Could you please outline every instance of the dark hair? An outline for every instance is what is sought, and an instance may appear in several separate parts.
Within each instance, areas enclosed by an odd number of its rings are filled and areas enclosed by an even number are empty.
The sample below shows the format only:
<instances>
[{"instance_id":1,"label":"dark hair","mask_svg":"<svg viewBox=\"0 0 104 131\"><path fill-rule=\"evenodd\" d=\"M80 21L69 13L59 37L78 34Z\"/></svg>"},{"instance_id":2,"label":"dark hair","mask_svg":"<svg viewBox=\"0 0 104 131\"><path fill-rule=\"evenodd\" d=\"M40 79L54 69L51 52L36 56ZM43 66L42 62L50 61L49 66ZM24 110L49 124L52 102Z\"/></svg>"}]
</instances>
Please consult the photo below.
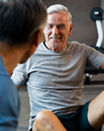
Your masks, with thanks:
<instances>
[{"instance_id":1,"label":"dark hair","mask_svg":"<svg viewBox=\"0 0 104 131\"><path fill-rule=\"evenodd\" d=\"M20 43L24 43L28 41L31 35L39 29L41 25L45 23L46 21L47 14L45 5L44 4L41 0L0 0L0 42L4 42L8 44L15 44L15 45Z\"/></svg>"}]
</instances>

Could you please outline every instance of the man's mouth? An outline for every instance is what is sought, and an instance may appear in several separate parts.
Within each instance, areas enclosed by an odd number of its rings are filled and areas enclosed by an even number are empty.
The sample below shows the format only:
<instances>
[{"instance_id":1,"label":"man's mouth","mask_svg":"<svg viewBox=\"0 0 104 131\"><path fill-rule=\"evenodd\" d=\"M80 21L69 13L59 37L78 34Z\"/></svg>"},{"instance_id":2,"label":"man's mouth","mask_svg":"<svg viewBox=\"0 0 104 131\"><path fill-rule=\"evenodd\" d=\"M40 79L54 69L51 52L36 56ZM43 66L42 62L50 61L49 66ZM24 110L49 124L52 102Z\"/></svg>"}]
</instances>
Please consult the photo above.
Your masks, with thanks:
<instances>
[{"instance_id":1,"label":"man's mouth","mask_svg":"<svg viewBox=\"0 0 104 131\"><path fill-rule=\"evenodd\" d=\"M60 40L61 38L62 37L54 36L55 37L51 36L50 39L56 40Z\"/></svg>"}]
</instances>

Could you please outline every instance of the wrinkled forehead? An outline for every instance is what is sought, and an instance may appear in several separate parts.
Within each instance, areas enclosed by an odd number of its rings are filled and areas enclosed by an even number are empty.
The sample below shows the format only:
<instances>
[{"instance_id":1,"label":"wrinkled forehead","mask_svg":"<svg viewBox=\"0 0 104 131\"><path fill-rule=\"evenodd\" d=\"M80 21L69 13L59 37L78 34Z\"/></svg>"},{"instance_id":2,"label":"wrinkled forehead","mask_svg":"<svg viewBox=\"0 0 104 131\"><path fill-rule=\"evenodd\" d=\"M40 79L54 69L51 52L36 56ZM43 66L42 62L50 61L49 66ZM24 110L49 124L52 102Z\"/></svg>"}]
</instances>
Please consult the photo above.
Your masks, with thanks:
<instances>
[{"instance_id":1,"label":"wrinkled forehead","mask_svg":"<svg viewBox=\"0 0 104 131\"><path fill-rule=\"evenodd\" d=\"M61 11L62 12L55 12L48 14L48 23L53 22L53 23L58 22L65 22L66 23L68 21L67 16L65 12Z\"/></svg>"}]
</instances>

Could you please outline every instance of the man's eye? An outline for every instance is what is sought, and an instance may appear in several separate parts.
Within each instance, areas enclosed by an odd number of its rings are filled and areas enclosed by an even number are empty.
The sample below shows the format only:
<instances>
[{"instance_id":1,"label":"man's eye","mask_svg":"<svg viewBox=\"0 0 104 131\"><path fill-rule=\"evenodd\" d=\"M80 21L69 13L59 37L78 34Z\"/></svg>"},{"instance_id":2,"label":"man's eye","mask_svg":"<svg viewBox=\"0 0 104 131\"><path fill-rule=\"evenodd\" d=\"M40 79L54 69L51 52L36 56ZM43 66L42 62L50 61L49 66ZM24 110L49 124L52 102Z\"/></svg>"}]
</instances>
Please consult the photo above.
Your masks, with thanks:
<instances>
[{"instance_id":1,"label":"man's eye","mask_svg":"<svg viewBox=\"0 0 104 131\"><path fill-rule=\"evenodd\" d=\"M66 27L64 25L60 25L59 24L58 29L64 29Z\"/></svg>"},{"instance_id":2,"label":"man's eye","mask_svg":"<svg viewBox=\"0 0 104 131\"><path fill-rule=\"evenodd\" d=\"M48 25L48 29L51 29L53 26L52 25Z\"/></svg>"}]
</instances>

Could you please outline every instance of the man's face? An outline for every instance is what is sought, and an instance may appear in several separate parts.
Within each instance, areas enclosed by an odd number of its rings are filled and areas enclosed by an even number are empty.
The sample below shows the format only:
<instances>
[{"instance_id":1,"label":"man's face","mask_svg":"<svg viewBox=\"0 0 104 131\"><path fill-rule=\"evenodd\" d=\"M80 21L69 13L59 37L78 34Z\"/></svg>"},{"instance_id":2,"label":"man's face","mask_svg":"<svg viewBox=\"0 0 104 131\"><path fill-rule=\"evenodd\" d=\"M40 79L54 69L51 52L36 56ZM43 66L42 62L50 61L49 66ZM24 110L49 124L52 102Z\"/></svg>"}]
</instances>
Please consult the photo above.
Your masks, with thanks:
<instances>
[{"instance_id":1,"label":"man's face","mask_svg":"<svg viewBox=\"0 0 104 131\"><path fill-rule=\"evenodd\" d=\"M65 12L60 12L58 13L54 13L48 14L48 21L46 27L44 29L44 33L47 47L52 50L56 52L60 52L64 49L66 45L66 41L69 35L70 29L69 25L68 24L67 16L66 16Z\"/></svg>"}]
</instances>

